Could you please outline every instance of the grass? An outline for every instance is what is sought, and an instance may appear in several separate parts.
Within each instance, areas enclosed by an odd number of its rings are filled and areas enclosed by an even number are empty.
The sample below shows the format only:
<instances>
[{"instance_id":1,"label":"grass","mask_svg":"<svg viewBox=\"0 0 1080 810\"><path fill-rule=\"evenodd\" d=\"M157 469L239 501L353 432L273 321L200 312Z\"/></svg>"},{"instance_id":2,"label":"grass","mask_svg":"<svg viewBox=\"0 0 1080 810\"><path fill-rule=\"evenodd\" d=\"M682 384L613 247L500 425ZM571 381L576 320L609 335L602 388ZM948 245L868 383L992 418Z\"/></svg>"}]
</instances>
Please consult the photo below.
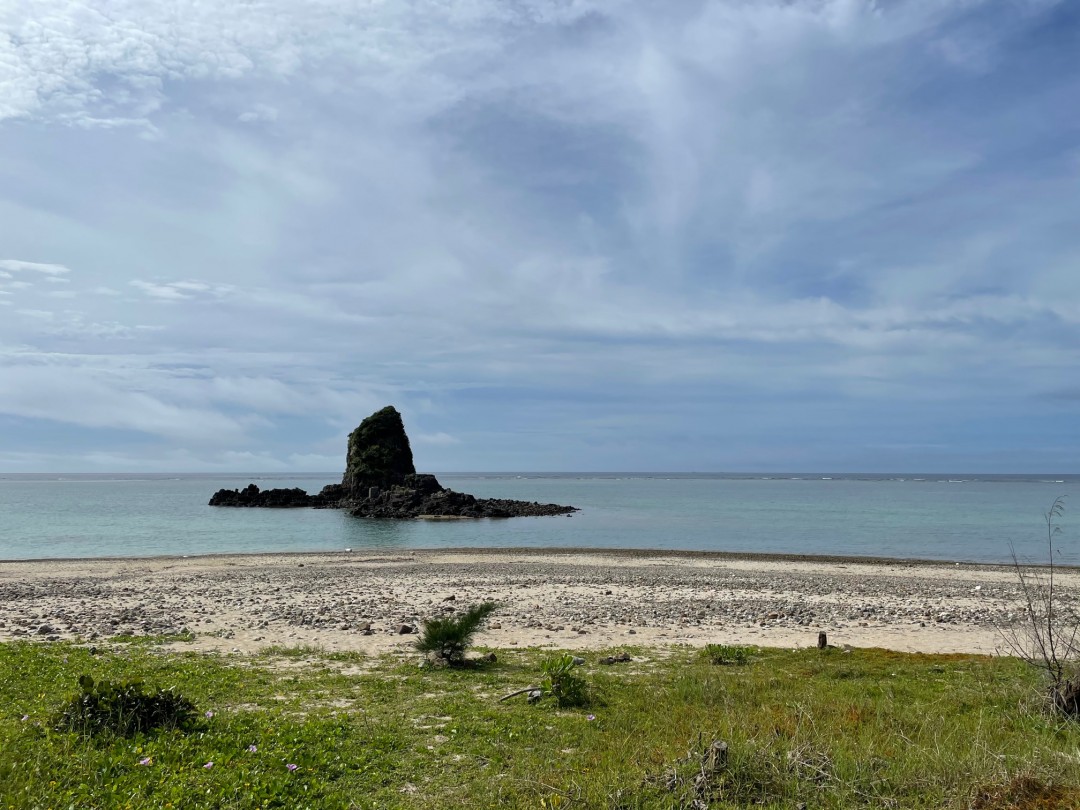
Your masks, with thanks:
<instances>
[{"instance_id":1,"label":"grass","mask_svg":"<svg viewBox=\"0 0 1080 810\"><path fill-rule=\"evenodd\" d=\"M1080 806L1080 728L1041 712L1038 675L1016 659L898 654L880 650L762 650L740 667L717 667L694 649L635 650L632 666L595 667L596 653L578 672L590 682L590 708L561 711L551 700L528 706L523 697L501 702L497 698L539 680L541 650L500 650L498 662L481 670L420 670L417 657L367 659L284 649L251 658L165 652L155 646L110 647L96 655L77 645L22 643L0 644L0 808L444 808L694 808L791 808L804 801L811 808L1068 808ZM195 730L87 738L53 730L51 721L84 674L110 681L140 680L149 687L173 688L194 703L202 719ZM728 742L727 764L702 776L701 754L714 739Z\"/></svg>"},{"instance_id":2,"label":"grass","mask_svg":"<svg viewBox=\"0 0 1080 810\"><path fill-rule=\"evenodd\" d=\"M109 637L108 642L115 644L150 645L161 645L175 643L189 643L195 640L195 634L190 631L175 634L141 635L120 634Z\"/></svg>"},{"instance_id":3,"label":"grass","mask_svg":"<svg viewBox=\"0 0 1080 810\"><path fill-rule=\"evenodd\" d=\"M716 644L707 644L701 651L702 656L714 665L742 665L748 662L752 654L751 648L736 645Z\"/></svg>"}]
</instances>

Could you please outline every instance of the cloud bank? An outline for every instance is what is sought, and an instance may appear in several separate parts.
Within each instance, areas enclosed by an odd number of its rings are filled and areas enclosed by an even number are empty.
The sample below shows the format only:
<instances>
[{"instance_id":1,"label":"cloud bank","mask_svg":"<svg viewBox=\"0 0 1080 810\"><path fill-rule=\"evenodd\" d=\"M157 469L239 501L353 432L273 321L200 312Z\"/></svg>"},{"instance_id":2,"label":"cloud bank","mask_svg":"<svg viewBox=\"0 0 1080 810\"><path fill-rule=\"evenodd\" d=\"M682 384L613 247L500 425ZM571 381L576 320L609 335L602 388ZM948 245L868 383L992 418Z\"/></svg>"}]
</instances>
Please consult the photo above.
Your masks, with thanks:
<instances>
[{"instance_id":1,"label":"cloud bank","mask_svg":"<svg viewBox=\"0 0 1080 810\"><path fill-rule=\"evenodd\" d=\"M1080 118L1079 13L1070 3L801 0L794 2L560 2L377 3L268 0L255 5L17 0L0 8L0 416L6 470L325 469L358 419L388 402L403 409L421 466L434 470L677 470L1080 471L1075 380L1080 359Z\"/></svg>"}]
</instances>

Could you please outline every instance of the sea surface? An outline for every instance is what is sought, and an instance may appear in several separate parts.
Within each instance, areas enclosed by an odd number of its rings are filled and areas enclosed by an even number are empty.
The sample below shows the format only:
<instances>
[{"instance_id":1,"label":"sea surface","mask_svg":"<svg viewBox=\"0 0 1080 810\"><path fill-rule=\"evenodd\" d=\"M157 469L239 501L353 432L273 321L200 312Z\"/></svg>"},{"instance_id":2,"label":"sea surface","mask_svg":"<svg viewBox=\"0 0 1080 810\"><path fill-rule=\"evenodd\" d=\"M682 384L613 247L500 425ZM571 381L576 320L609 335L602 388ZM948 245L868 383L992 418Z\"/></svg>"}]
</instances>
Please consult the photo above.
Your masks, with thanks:
<instances>
[{"instance_id":1,"label":"sea surface","mask_svg":"<svg viewBox=\"0 0 1080 810\"><path fill-rule=\"evenodd\" d=\"M1014 550L1022 561L1047 561L1046 513L1056 497L1065 496L1066 507L1055 542L1056 562L1080 565L1080 523L1070 508L1080 517L1080 476L851 475L837 474L439 474L443 486L481 496L570 504L582 510L573 516L444 522L360 520L340 510L210 508L206 502L218 488L240 488L253 481L263 488L297 486L313 492L340 480L340 473L292 475L241 474L217 475L0 475L0 560L208 554L222 552L271 552L482 547L557 547L689 550L879 557L1008 563Z\"/></svg>"}]
</instances>

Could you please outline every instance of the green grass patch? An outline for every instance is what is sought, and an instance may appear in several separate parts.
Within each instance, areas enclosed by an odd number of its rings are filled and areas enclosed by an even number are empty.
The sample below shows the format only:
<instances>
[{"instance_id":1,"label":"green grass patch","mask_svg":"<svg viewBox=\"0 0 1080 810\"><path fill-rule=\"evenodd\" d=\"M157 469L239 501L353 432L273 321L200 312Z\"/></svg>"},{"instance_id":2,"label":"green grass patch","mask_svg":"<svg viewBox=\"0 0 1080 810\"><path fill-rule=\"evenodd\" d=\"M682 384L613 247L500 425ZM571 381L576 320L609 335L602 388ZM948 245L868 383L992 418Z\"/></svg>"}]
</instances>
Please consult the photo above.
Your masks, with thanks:
<instances>
[{"instance_id":1,"label":"green grass patch","mask_svg":"<svg viewBox=\"0 0 1080 810\"><path fill-rule=\"evenodd\" d=\"M754 648L738 645L716 644L707 644L701 651L702 656L711 663L715 665L741 665L749 662Z\"/></svg>"},{"instance_id":2,"label":"green grass patch","mask_svg":"<svg viewBox=\"0 0 1080 810\"><path fill-rule=\"evenodd\" d=\"M1080 806L1080 727L1043 713L1037 674L1015 660L966 656L907 655L879 650L762 650L738 667L716 667L698 649L636 650L633 662L617 667L597 667L598 652L573 673L588 682L589 707L561 710L553 700L529 705L523 696L500 702L499 697L542 681L541 664L550 652L500 649L497 662L480 669L420 669L420 655L359 660L306 648L246 657L174 652L138 645L110 647L94 656L85 648L62 644L9 643L0 647L0 808L534 808L690 808L792 808L804 801L811 808L1068 808ZM79 676L85 673L98 682L145 684L146 690L171 690L192 702L199 719L192 727L88 735L56 730L55 715L80 691ZM728 743L722 764L709 759L709 745L717 739Z\"/></svg>"},{"instance_id":3,"label":"green grass patch","mask_svg":"<svg viewBox=\"0 0 1080 810\"><path fill-rule=\"evenodd\" d=\"M154 646L177 643L189 643L195 641L195 633L188 631L183 633L148 635L142 635L120 634L109 637L108 642L114 644L124 644Z\"/></svg>"}]
</instances>

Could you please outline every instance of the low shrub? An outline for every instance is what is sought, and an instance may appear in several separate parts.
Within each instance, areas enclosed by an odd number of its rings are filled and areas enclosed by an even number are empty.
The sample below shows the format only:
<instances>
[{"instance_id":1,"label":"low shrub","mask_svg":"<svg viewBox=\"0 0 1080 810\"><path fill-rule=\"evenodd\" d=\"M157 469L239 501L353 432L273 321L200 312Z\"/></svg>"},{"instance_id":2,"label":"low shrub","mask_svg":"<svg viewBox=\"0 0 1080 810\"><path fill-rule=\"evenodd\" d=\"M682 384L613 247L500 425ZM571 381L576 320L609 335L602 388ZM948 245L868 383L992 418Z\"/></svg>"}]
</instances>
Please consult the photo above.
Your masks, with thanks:
<instances>
[{"instance_id":1,"label":"low shrub","mask_svg":"<svg viewBox=\"0 0 1080 810\"><path fill-rule=\"evenodd\" d=\"M585 680L575 671L576 665L573 655L567 653L562 655L547 658L540 664L544 678L542 689L545 694L554 697L559 707L581 707L589 704L588 686Z\"/></svg>"},{"instance_id":2,"label":"low shrub","mask_svg":"<svg viewBox=\"0 0 1080 810\"><path fill-rule=\"evenodd\" d=\"M420 639L416 643L416 647L419 651L432 654L450 666L459 667L465 665L465 652L483 621L494 612L498 605L493 602L484 602L467 609L460 616L432 619L425 622Z\"/></svg>"},{"instance_id":3,"label":"low shrub","mask_svg":"<svg viewBox=\"0 0 1080 810\"><path fill-rule=\"evenodd\" d=\"M59 731L73 731L89 736L105 732L126 736L155 729L186 729L197 719L197 709L191 701L170 689L158 689L152 692L146 691L141 682L131 681L114 684L107 682L96 683L90 676L84 674L79 679L80 692L68 701L58 714L53 727Z\"/></svg>"},{"instance_id":4,"label":"low shrub","mask_svg":"<svg viewBox=\"0 0 1080 810\"><path fill-rule=\"evenodd\" d=\"M1061 596L1061 588L1056 586L1055 538L1062 532L1058 522L1065 512L1064 495L1054 500L1044 518L1047 530L1047 555L1045 568L1024 568L1013 549L1013 566L1020 589L1023 608L1019 623L999 628L999 632L1014 655L1046 674L1050 709L1074 720L1080 720L1080 613Z\"/></svg>"}]
</instances>

